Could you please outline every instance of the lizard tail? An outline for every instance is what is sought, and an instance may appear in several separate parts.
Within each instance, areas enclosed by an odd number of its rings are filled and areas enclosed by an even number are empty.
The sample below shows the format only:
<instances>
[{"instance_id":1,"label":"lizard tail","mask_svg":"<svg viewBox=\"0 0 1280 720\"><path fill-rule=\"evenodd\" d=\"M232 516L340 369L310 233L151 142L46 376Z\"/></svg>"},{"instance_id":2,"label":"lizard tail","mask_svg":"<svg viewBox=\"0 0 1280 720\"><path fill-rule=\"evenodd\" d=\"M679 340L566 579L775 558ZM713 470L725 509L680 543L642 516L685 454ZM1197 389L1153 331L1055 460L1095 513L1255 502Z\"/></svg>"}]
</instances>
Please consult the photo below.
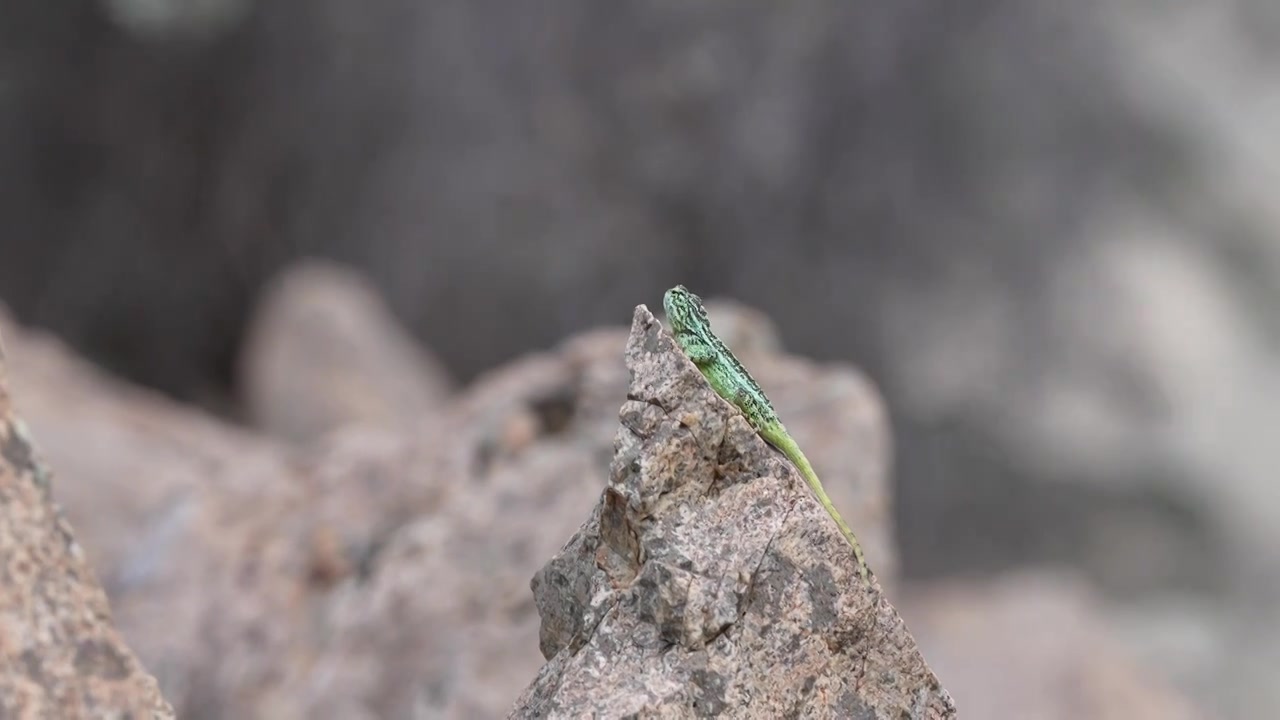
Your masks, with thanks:
<instances>
[{"instance_id":1,"label":"lizard tail","mask_svg":"<svg viewBox=\"0 0 1280 720\"><path fill-rule=\"evenodd\" d=\"M854 534L827 495L818 477L804 454L795 441L785 429L774 432L762 433L766 439L777 447L797 468L822 506L836 523L843 534L852 546L862 579L866 581L867 567L862 549Z\"/></svg>"}]
</instances>

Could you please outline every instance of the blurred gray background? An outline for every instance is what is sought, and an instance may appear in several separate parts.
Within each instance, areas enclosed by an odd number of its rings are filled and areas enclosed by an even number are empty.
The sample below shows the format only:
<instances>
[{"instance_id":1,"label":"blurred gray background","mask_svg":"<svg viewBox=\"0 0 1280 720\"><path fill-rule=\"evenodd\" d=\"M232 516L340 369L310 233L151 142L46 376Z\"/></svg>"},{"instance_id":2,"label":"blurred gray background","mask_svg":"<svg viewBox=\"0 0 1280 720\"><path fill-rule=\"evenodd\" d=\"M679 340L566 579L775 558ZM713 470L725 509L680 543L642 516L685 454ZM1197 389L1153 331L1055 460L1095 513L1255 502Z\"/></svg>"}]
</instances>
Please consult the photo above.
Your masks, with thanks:
<instances>
[{"instance_id":1,"label":"blurred gray background","mask_svg":"<svg viewBox=\"0 0 1280 720\"><path fill-rule=\"evenodd\" d=\"M238 344L262 285L299 257L332 257L366 271L404 322L463 380L590 326L625 324L635 303L657 306L664 287L681 281L705 296L733 297L769 313L791 352L863 366L883 391L894 420L897 529L906 577L980 576L1022 566L1064 566L1087 574L1114 603L1115 628L1145 661L1225 716L1250 717L1280 696L1280 485L1277 481L1280 360L1280 6L1270 0L1057 2L1047 0L740 2L547 0L543 2L266 0L7 0L0 9L0 297L24 322L52 329L98 363L126 377L234 417Z\"/></svg>"}]
</instances>

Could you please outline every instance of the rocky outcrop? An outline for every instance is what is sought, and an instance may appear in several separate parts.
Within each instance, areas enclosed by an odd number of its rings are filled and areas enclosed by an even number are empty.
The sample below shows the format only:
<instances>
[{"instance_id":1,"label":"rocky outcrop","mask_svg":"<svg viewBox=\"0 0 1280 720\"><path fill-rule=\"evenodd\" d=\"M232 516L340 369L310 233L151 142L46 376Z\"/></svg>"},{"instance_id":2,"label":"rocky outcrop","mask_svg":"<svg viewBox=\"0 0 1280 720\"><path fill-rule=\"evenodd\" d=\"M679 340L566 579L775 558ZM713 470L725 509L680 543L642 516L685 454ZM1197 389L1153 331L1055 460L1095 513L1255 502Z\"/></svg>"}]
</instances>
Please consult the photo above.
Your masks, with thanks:
<instances>
[{"instance_id":1,"label":"rocky outcrop","mask_svg":"<svg viewBox=\"0 0 1280 720\"><path fill-rule=\"evenodd\" d=\"M36 437L59 473L58 498L84 539L86 553L110 595L118 628L149 667L184 718L259 717L302 717L290 711L325 636L326 597L359 572L361 563L399 521L428 511L438 499L439 487L414 479L415 455L399 437L371 432L348 432L308 457L153 394L121 383L69 355L57 342L38 333L12 331L10 340L15 376Z\"/></svg>"},{"instance_id":2,"label":"rocky outcrop","mask_svg":"<svg viewBox=\"0 0 1280 720\"><path fill-rule=\"evenodd\" d=\"M947 712L929 669L936 670L967 715L986 717L1194 717L1183 697L1135 664L1078 586L1033 580L899 587L888 509L888 433L882 404L871 385L852 367L817 364L777 353L776 335L765 319L739 306L714 304L715 323L767 390L863 543L876 577L867 587L851 571L843 541L787 465L708 390L644 313L629 341L625 329L601 329L513 362L413 420L369 423L333 404L335 424L301 445L278 443L120 382L81 361L48 336L18 328L0 314L14 390L31 432L4 433L6 453L21 458L30 436L56 472L55 494L111 600L114 625L184 718L347 718L552 716L642 708L679 717L722 709L726 716L806 711L842 717L864 706L870 718L891 707ZM304 405L327 381L283 384L263 397L285 405ZM334 364L331 383L370 388L368 364ZM47 659L35 648L12 667L66 668L56 646ZM27 469L2 478L34 478L13 486L31 494L47 470ZM56 578L71 551L40 556ZM302 346L306 333L281 330L282 341ZM881 588L910 623L909 637ZM21 700L34 685L0 695ZM328 328L342 344L346 323ZM79 569L62 580L91 577Z\"/></svg>"},{"instance_id":3,"label":"rocky outcrop","mask_svg":"<svg viewBox=\"0 0 1280 720\"><path fill-rule=\"evenodd\" d=\"M6 386L3 349L0 345L0 718L95 718L102 717L173 718L175 713L159 692L156 680L147 673L113 626L107 598L88 565L73 530L54 501L51 487L54 479L33 446L22 421L15 415Z\"/></svg>"},{"instance_id":4,"label":"rocky outcrop","mask_svg":"<svg viewBox=\"0 0 1280 720\"><path fill-rule=\"evenodd\" d=\"M625 329L596 330L487 374L455 398L405 424L342 422L349 427L314 436L308 447L278 444L113 379L74 357L48 336L19 329L1 317L34 433L60 474L59 495L112 599L118 625L185 717L365 718L404 717L424 708L445 718L500 717L545 662L538 649L539 620L528 581L581 525L604 486L628 374L619 352L628 339ZM727 305L718 316L778 405L866 546L882 579L895 575L887 503L888 438L882 405L867 380L848 367L822 366L767 352L773 332L758 317ZM263 396L285 405L306 403L314 384L292 382ZM335 370L332 382L351 387L368 386L359 363Z\"/></svg>"},{"instance_id":5,"label":"rocky outcrop","mask_svg":"<svg viewBox=\"0 0 1280 720\"><path fill-rule=\"evenodd\" d=\"M859 580L854 554L791 465L756 434L737 410L717 396L644 306L637 308L625 357L632 378L616 436L609 483L587 521L531 582L541 619L540 648L549 661L515 706L511 718L683 716L918 718L954 718L956 707L920 655L902 620L885 599L878 582Z\"/></svg>"}]
</instances>

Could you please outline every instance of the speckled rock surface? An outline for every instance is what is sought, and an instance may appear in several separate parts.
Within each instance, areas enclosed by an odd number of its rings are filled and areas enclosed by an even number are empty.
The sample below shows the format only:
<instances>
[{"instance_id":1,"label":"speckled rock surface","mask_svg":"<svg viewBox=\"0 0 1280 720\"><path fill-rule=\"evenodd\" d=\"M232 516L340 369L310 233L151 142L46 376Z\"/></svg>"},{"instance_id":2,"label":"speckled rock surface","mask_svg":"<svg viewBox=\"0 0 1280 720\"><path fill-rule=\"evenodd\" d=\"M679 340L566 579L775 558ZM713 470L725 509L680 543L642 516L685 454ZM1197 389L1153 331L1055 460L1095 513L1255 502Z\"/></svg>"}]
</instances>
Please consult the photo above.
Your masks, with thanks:
<instances>
[{"instance_id":1,"label":"speckled rock surface","mask_svg":"<svg viewBox=\"0 0 1280 720\"><path fill-rule=\"evenodd\" d=\"M862 582L847 544L789 463L754 433L736 409L715 395L645 307L638 307L625 354L632 381L615 440L610 482L585 524L531 582L541 619L540 648L549 661L516 703L511 718L748 716L760 717L952 718L956 708L917 650L915 642L875 581Z\"/></svg>"},{"instance_id":2,"label":"speckled rock surface","mask_svg":"<svg viewBox=\"0 0 1280 720\"><path fill-rule=\"evenodd\" d=\"M159 692L157 682L143 668L112 625L107 599L84 559L73 532L54 501L53 478L31 444L21 421L15 416L6 386L3 351L0 345L0 718L97 718L102 717L173 718L173 710Z\"/></svg>"}]
</instances>

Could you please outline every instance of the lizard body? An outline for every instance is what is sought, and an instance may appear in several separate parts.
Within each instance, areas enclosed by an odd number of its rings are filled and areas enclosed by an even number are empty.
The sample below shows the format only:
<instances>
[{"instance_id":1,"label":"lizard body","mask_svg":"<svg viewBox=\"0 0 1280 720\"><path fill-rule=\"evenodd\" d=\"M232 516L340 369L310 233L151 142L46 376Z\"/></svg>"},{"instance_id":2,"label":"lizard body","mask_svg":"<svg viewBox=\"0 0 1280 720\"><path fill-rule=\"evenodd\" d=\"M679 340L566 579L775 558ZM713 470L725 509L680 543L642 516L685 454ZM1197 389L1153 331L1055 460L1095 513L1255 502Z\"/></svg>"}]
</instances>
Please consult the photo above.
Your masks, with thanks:
<instances>
[{"instance_id":1,"label":"lizard body","mask_svg":"<svg viewBox=\"0 0 1280 720\"><path fill-rule=\"evenodd\" d=\"M664 307L674 338L718 395L738 407L757 433L786 456L797 468L823 507L836 523L853 548L861 577L866 580L867 568L860 544L831 501L806 457L781 422L775 410L760 386L727 347L714 333L700 298L678 284L664 295Z\"/></svg>"}]
</instances>

